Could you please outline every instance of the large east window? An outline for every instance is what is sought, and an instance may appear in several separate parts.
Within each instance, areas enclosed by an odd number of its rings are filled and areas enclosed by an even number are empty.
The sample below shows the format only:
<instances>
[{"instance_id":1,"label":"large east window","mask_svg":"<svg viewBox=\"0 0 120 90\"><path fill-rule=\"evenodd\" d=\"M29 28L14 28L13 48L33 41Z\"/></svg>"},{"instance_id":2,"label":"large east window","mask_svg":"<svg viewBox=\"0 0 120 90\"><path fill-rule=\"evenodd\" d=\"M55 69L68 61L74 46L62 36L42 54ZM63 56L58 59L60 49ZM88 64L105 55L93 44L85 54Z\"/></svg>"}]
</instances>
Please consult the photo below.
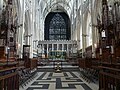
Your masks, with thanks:
<instances>
[{"instance_id":1,"label":"large east window","mask_svg":"<svg viewBox=\"0 0 120 90\"><path fill-rule=\"evenodd\" d=\"M45 20L44 35L44 39L47 40L70 40L71 38L71 32L70 27L71 29L70 25L71 26L70 20L68 16L65 12L51 12L46 16Z\"/></svg>"},{"instance_id":2,"label":"large east window","mask_svg":"<svg viewBox=\"0 0 120 90\"><path fill-rule=\"evenodd\" d=\"M63 17L59 14L58 13L54 15L50 22L49 31L49 40L66 40L66 24Z\"/></svg>"}]
</instances>

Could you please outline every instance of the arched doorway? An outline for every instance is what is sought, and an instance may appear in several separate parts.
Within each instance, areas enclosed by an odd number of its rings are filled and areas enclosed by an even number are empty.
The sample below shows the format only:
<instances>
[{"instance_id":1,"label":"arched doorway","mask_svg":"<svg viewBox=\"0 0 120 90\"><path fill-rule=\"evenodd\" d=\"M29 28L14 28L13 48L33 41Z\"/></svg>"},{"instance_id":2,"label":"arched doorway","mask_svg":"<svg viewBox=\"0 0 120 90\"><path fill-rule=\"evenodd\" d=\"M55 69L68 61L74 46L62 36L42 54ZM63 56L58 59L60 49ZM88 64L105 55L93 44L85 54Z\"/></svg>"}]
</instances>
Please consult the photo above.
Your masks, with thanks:
<instances>
[{"instance_id":1,"label":"arched doorway","mask_svg":"<svg viewBox=\"0 0 120 90\"><path fill-rule=\"evenodd\" d=\"M70 22L70 20L67 14L63 12L50 12L47 16L45 20L45 26L44 33L45 35L44 36L45 40L70 40L71 38Z\"/></svg>"}]
</instances>

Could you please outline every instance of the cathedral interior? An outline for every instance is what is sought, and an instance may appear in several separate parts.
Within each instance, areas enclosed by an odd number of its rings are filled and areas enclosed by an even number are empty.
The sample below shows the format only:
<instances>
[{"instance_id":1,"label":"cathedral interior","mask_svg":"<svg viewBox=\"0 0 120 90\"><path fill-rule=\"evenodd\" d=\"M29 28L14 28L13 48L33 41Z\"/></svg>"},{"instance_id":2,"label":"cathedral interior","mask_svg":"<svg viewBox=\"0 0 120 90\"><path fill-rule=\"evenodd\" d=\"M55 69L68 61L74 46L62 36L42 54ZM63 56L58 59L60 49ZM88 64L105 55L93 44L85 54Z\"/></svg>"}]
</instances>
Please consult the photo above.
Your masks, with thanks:
<instances>
[{"instance_id":1,"label":"cathedral interior","mask_svg":"<svg viewBox=\"0 0 120 90\"><path fill-rule=\"evenodd\" d=\"M120 0L0 0L0 90L120 90Z\"/></svg>"}]
</instances>

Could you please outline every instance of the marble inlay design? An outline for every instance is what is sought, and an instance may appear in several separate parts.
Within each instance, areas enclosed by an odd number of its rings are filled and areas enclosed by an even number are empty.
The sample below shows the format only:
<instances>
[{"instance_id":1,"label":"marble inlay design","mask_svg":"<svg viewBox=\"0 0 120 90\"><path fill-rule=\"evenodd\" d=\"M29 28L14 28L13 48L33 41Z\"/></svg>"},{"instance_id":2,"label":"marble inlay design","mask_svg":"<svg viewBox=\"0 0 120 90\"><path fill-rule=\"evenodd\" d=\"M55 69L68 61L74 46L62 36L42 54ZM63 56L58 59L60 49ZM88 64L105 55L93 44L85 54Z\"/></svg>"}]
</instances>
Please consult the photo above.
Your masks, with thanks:
<instances>
[{"instance_id":1,"label":"marble inlay design","mask_svg":"<svg viewBox=\"0 0 120 90\"><path fill-rule=\"evenodd\" d=\"M76 75L72 72L71 71L69 72L63 72L59 73L49 72L45 72L38 77L31 85L31 86L26 89L29 90L93 90L85 83Z\"/></svg>"}]
</instances>

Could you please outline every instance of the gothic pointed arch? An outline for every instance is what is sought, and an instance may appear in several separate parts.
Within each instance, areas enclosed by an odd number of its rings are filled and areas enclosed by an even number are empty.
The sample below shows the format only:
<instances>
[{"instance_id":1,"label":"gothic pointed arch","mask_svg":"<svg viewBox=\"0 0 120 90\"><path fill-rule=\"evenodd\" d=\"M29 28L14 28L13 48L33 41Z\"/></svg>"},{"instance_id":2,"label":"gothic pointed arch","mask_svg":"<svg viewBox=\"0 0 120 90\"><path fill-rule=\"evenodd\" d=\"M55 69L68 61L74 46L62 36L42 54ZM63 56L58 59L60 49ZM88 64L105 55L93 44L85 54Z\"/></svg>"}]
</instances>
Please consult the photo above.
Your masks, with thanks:
<instances>
[{"instance_id":1,"label":"gothic pointed arch","mask_svg":"<svg viewBox=\"0 0 120 90\"><path fill-rule=\"evenodd\" d=\"M45 20L45 30L44 28L45 37L44 35L45 40L70 40L71 38L70 23L70 22L69 18L67 14L63 12L52 12L48 14Z\"/></svg>"}]
</instances>

